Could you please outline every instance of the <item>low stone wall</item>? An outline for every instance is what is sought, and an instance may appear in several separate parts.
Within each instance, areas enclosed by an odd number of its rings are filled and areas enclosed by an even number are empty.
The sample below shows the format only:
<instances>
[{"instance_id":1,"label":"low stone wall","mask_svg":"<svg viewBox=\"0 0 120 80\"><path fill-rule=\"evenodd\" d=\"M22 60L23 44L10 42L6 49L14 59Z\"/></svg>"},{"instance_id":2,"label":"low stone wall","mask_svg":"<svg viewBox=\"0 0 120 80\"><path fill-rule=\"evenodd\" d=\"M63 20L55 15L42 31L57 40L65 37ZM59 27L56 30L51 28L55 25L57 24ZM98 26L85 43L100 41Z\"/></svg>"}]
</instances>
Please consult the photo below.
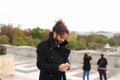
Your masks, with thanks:
<instances>
[{"instance_id":1,"label":"low stone wall","mask_svg":"<svg viewBox=\"0 0 120 80\"><path fill-rule=\"evenodd\" d=\"M6 50L7 54L11 54L18 55L26 57L36 57L36 48L35 47L27 46L6 46L7 48L6 47L7 52Z\"/></svg>"},{"instance_id":2,"label":"low stone wall","mask_svg":"<svg viewBox=\"0 0 120 80\"><path fill-rule=\"evenodd\" d=\"M14 55L10 55L6 54L8 55L0 55L0 75L5 76L15 75L14 74Z\"/></svg>"},{"instance_id":3,"label":"low stone wall","mask_svg":"<svg viewBox=\"0 0 120 80\"><path fill-rule=\"evenodd\" d=\"M96 65L97 62L100 57L100 54L103 53L106 58L107 58L108 62L108 67L120 67L120 53L115 52L101 52L95 51L97 52L91 51L91 53L90 51L91 55L92 59L91 62L92 65ZM89 52L87 51L82 52L84 51L72 51L69 58L70 62L73 63L79 64L83 64L83 56L85 52Z\"/></svg>"},{"instance_id":4,"label":"low stone wall","mask_svg":"<svg viewBox=\"0 0 120 80\"><path fill-rule=\"evenodd\" d=\"M80 50L78 51L72 50L69 58L71 63L82 64L83 62L83 56L85 52L90 52L92 57L91 64L94 64L92 65L96 64L97 60L101 57L100 56L101 53L105 54L106 59L107 57L108 62L108 66L113 67L120 67L120 52L108 52L110 51L103 52L92 50ZM25 57L34 57L36 60L36 48L35 47L27 46L6 46L7 48L7 52L6 50L7 54L19 55Z\"/></svg>"}]
</instances>

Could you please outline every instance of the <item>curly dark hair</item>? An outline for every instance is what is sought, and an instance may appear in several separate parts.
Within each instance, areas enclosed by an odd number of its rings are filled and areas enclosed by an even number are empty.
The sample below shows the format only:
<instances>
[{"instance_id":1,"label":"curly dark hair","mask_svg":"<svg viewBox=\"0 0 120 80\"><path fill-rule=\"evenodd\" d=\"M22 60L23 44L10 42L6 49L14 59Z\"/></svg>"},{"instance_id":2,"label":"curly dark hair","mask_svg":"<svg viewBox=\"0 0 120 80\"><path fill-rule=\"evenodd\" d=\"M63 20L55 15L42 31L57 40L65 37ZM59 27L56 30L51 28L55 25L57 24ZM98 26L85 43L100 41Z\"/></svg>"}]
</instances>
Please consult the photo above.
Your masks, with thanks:
<instances>
[{"instance_id":1,"label":"curly dark hair","mask_svg":"<svg viewBox=\"0 0 120 80\"><path fill-rule=\"evenodd\" d=\"M69 34L69 31L66 26L64 22L60 19L60 21L59 19L53 27L53 32L55 32L59 35L63 35L65 33Z\"/></svg>"}]
</instances>

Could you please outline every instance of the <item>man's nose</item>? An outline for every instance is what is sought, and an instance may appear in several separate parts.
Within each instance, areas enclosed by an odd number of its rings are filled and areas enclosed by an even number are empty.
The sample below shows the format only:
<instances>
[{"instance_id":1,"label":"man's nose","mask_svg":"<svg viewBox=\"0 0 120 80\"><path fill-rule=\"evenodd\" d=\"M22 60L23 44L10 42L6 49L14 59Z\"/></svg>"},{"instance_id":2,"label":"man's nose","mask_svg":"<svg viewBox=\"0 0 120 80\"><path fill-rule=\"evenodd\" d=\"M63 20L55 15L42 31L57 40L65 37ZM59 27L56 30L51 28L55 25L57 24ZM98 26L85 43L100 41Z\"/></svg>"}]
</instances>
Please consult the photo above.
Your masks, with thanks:
<instances>
[{"instance_id":1,"label":"man's nose","mask_svg":"<svg viewBox=\"0 0 120 80\"><path fill-rule=\"evenodd\" d=\"M61 41L65 41L64 37L62 40L61 38Z\"/></svg>"}]
</instances>

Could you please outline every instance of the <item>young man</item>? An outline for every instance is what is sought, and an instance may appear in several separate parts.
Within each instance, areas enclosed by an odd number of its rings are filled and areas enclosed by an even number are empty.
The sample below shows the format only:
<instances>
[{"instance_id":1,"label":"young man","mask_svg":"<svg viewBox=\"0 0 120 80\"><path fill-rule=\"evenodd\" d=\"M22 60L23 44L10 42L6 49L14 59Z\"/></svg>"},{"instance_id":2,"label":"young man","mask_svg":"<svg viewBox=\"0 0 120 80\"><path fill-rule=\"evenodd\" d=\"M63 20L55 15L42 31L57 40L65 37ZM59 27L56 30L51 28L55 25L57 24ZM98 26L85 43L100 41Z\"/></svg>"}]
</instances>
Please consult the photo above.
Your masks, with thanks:
<instances>
[{"instance_id":1,"label":"young man","mask_svg":"<svg viewBox=\"0 0 120 80\"><path fill-rule=\"evenodd\" d=\"M100 80L104 80L102 78L103 75L104 79L105 80L107 80L106 73L106 67L108 63L106 57L105 59L104 54L101 54L101 57L97 62L99 75L100 76Z\"/></svg>"},{"instance_id":2,"label":"young man","mask_svg":"<svg viewBox=\"0 0 120 80\"><path fill-rule=\"evenodd\" d=\"M52 32L50 32L48 40L44 41L39 44L38 44L36 52L37 52L37 66L39 70L40 68L40 73L39 80L66 80L66 77L65 72L70 68L70 64L68 59L70 52L71 51L64 46L69 43L66 40L67 36L68 38L69 32L66 26L62 20L58 20L54 26L53 27L53 28Z\"/></svg>"}]
</instances>

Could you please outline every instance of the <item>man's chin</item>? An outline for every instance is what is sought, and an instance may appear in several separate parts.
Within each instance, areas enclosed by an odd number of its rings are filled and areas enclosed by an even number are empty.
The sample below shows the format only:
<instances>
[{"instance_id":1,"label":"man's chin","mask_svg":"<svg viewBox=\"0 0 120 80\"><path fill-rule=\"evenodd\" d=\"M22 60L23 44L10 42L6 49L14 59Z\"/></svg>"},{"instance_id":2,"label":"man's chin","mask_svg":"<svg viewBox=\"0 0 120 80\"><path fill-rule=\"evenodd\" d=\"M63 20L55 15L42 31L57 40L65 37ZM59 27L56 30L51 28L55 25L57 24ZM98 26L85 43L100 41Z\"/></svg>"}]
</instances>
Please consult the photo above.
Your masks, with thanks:
<instances>
[{"instance_id":1,"label":"man's chin","mask_svg":"<svg viewBox=\"0 0 120 80\"><path fill-rule=\"evenodd\" d=\"M58 44L62 44L64 42L58 42Z\"/></svg>"}]
</instances>

